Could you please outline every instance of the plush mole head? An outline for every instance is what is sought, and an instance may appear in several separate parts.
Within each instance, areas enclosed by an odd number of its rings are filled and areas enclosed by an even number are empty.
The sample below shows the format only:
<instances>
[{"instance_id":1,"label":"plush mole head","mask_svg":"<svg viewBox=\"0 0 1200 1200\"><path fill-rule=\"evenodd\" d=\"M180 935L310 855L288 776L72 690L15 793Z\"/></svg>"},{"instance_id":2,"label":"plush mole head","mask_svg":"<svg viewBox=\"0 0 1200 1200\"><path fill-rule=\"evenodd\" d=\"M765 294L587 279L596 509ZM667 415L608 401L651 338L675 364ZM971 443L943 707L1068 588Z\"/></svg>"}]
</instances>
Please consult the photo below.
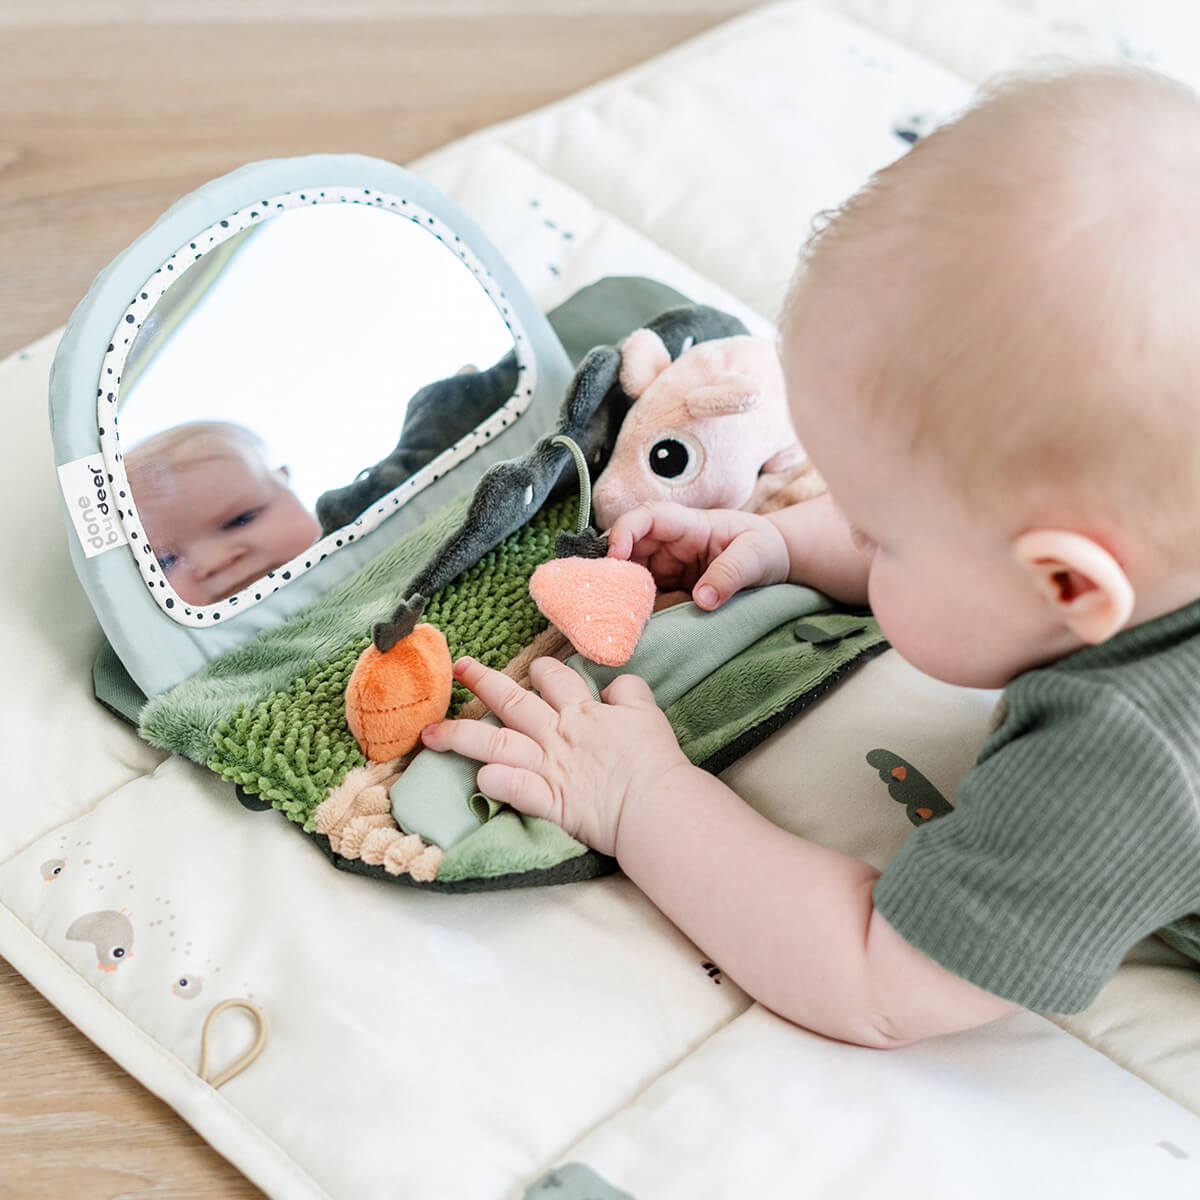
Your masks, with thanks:
<instances>
[{"instance_id":1,"label":"plush mole head","mask_svg":"<svg viewBox=\"0 0 1200 1200\"><path fill-rule=\"evenodd\" d=\"M598 525L605 529L622 513L642 502L672 500L690 507L739 508L750 499L761 471L779 471L805 461L788 412L782 369L773 342L763 338L736 336L700 342L683 351L674 362L662 340L650 329L638 329L623 344L620 378L622 389L636 401L622 423L611 458L594 485L593 500Z\"/></svg>"}]
</instances>

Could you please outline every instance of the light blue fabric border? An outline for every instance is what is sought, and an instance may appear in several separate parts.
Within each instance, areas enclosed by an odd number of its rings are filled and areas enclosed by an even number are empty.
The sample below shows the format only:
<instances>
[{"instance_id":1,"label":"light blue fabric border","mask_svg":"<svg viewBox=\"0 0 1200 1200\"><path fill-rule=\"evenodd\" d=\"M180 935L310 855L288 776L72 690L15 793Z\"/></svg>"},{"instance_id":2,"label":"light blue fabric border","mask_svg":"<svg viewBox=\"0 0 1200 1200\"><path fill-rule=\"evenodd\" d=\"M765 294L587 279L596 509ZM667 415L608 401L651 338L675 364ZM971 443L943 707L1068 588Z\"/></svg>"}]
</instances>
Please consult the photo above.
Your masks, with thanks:
<instances>
[{"instance_id":1,"label":"light blue fabric border","mask_svg":"<svg viewBox=\"0 0 1200 1200\"><path fill-rule=\"evenodd\" d=\"M188 627L174 621L149 597L128 546L87 558L66 515L72 561L108 640L139 687L151 697L185 679L231 649L284 622L450 500L471 489L488 465L525 453L554 422L573 371L557 337L510 267L473 222L430 184L393 163L360 155L318 155L253 163L207 184L179 201L98 276L69 321L53 364L50 380L50 418L57 465L100 454L96 402L99 367L126 306L156 268L198 232L260 198L306 188L358 186L407 198L450 226L491 274L528 340L537 369L534 392L524 413L460 464L421 491L374 530L350 544L264 600L209 628Z\"/></svg>"}]
</instances>

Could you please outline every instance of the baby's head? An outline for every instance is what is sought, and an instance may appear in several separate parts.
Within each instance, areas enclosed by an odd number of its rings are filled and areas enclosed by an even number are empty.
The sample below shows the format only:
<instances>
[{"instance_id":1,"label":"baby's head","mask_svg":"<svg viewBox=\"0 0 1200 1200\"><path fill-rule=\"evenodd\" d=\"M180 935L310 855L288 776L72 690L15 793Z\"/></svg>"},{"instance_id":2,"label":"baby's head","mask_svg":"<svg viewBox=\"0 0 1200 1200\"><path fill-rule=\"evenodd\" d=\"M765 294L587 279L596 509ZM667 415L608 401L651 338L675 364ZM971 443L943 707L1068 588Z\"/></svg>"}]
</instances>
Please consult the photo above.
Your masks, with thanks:
<instances>
[{"instance_id":1,"label":"baby's head","mask_svg":"<svg viewBox=\"0 0 1200 1200\"><path fill-rule=\"evenodd\" d=\"M320 524L288 487L286 468L273 469L267 464L265 444L247 428L230 422L204 421L175 426L152 436L125 453L124 461L132 493L149 542L169 583L184 601L202 606L225 598L299 554L320 536Z\"/></svg>"},{"instance_id":2,"label":"baby's head","mask_svg":"<svg viewBox=\"0 0 1200 1200\"><path fill-rule=\"evenodd\" d=\"M1028 74L987 89L975 105L876 176L828 220L806 245L781 321L783 355L796 430L848 517L881 546L872 568L871 599L885 629L938 620L933 647L918 646L908 656L944 679L991 684L1200 595L1200 542L1193 528L1200 505L1200 457L1193 446L1200 412L1200 347L1193 298L1200 272L1200 104L1187 88L1146 71L1116 67Z\"/></svg>"}]
</instances>

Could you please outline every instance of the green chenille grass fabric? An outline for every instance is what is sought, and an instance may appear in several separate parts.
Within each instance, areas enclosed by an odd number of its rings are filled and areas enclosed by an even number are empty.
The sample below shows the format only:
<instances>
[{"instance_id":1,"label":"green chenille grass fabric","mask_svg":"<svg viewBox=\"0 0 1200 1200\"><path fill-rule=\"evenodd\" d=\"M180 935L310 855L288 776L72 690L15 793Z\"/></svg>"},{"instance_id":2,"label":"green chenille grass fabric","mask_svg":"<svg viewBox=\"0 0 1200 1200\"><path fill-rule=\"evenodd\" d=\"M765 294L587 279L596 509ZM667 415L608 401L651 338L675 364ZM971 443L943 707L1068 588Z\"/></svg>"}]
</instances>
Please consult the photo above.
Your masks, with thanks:
<instances>
[{"instance_id":1,"label":"green chenille grass fabric","mask_svg":"<svg viewBox=\"0 0 1200 1200\"><path fill-rule=\"evenodd\" d=\"M267 800L311 833L313 810L352 768L366 762L345 721L345 690L354 665L371 638L367 633L348 642L329 661L315 662L287 686L254 703L243 703L214 729L206 764L220 775ZM553 557L556 534L573 526L578 503L574 497L547 505L527 525L486 554L454 582L430 597L421 618L443 631L454 659L465 653L494 668L501 669L548 624L529 595L529 577L538 564ZM455 682L449 713L452 717L472 694Z\"/></svg>"}]
</instances>

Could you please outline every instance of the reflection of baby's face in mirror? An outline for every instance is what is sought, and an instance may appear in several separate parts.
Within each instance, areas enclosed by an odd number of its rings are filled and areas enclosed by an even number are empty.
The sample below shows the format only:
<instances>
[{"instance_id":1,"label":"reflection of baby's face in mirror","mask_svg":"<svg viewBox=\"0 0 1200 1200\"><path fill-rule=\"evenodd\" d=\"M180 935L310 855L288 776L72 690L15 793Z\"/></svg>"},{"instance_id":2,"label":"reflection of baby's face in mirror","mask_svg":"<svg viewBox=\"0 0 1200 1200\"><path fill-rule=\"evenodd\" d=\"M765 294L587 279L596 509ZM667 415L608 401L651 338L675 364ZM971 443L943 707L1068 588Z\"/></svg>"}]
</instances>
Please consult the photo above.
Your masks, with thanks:
<instances>
[{"instance_id":1,"label":"reflection of baby's face in mirror","mask_svg":"<svg viewBox=\"0 0 1200 1200\"><path fill-rule=\"evenodd\" d=\"M185 602L202 605L222 600L293 558L320 537L320 524L288 487L286 468L272 469L264 458L265 449L257 437L244 427L228 422L195 422L171 428L144 441L125 454L125 465L140 518L159 563L173 589Z\"/></svg>"}]
</instances>

